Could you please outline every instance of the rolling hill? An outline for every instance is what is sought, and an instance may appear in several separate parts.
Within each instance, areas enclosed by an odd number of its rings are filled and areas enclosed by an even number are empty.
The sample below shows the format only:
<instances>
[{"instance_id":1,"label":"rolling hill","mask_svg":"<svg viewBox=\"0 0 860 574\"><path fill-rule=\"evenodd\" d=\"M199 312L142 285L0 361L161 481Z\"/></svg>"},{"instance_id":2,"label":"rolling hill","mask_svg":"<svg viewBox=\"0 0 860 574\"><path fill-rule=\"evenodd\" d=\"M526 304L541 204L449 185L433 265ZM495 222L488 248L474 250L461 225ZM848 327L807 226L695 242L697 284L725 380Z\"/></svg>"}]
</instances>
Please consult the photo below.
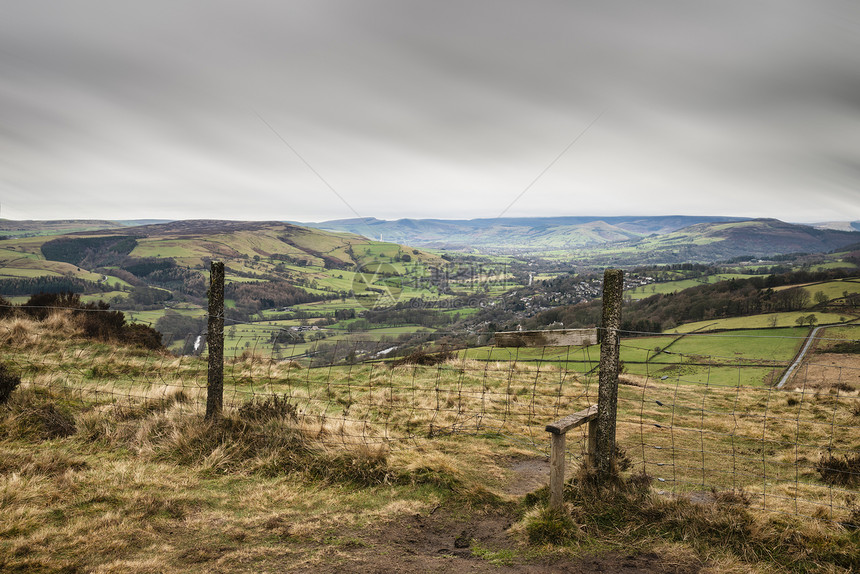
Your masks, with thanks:
<instances>
[{"instance_id":1,"label":"rolling hill","mask_svg":"<svg viewBox=\"0 0 860 574\"><path fill-rule=\"evenodd\" d=\"M391 243L383 243L348 233L322 231L279 222L251 222L194 220L53 235L35 235L0 241L0 294L13 297L41 291L71 290L114 298L116 304L152 305L166 299L187 300L200 304L206 293L209 260L224 260L228 283L269 283L272 289L308 294L303 300L333 299L356 289L356 271L371 263L385 263L391 272L407 276L416 263L439 264L444 262L439 256ZM271 298L269 294L256 292L252 295L248 287L248 297ZM39 227L31 224L30 230L38 234ZM359 280L359 288L369 287Z\"/></svg>"},{"instance_id":2,"label":"rolling hill","mask_svg":"<svg viewBox=\"0 0 860 574\"><path fill-rule=\"evenodd\" d=\"M0 237L25 237L39 235L54 235L86 231L112 230L124 228L123 223L104 220L52 220L48 221L30 220L19 221L4 219L0 219Z\"/></svg>"},{"instance_id":3,"label":"rolling hill","mask_svg":"<svg viewBox=\"0 0 860 574\"><path fill-rule=\"evenodd\" d=\"M796 253L825 253L846 248L860 241L860 233L856 232L817 229L809 226L788 223L773 219L756 219L747 221L724 223L700 223L664 235L654 236L616 246L618 251L602 256L611 259L617 264L701 262L712 262L742 257L765 259L772 256Z\"/></svg>"},{"instance_id":4,"label":"rolling hill","mask_svg":"<svg viewBox=\"0 0 860 574\"><path fill-rule=\"evenodd\" d=\"M374 238L379 238L422 247L458 250L480 249L488 252L535 251L589 247L636 239L653 234L665 234L699 223L740 221L740 218L684 216L631 217L544 217L479 219L463 220L417 219L382 220L374 218L358 218L301 224L325 230L346 231Z\"/></svg>"},{"instance_id":5,"label":"rolling hill","mask_svg":"<svg viewBox=\"0 0 860 574\"><path fill-rule=\"evenodd\" d=\"M714 217L664 216L660 217L566 217L481 219L469 220L406 219L391 221L372 219L350 219L307 224L322 229L348 231L371 237L379 237L421 247L541 256L600 265L632 265L658 263L711 262L743 256L758 258L794 253L813 253L828 252L860 242L860 232L834 229L821 229L811 226L787 223L774 219L743 220L738 218Z\"/></svg>"}]
</instances>

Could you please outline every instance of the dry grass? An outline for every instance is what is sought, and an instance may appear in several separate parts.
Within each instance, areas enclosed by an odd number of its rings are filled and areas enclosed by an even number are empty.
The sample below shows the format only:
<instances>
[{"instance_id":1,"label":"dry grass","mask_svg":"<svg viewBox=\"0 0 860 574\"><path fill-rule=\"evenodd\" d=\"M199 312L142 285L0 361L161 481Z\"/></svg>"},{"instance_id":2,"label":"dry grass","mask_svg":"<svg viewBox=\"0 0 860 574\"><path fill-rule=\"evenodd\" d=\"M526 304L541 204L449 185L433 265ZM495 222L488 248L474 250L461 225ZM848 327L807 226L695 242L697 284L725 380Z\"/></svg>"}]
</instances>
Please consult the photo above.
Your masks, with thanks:
<instances>
[{"instance_id":1,"label":"dry grass","mask_svg":"<svg viewBox=\"0 0 860 574\"><path fill-rule=\"evenodd\" d=\"M205 422L205 362L84 341L62 316L41 323L4 321L0 333L16 332L1 348L25 381L0 411L0 513L10 518L0 525L0 571L50 571L147 572L158 562L164 571L265 571L287 561L298 569L330 563L321 540L445 505L469 515L481 509L507 507L517 499L503 493L510 474L505 461L547 446L546 423L596 402L596 382L552 366L452 360L434 365L361 365L318 369L246 355L226 365L224 417ZM618 438L636 470L664 480L646 487L632 483L597 501L569 498L568 515L576 527L533 506L514 534L518 544L554 542L574 553L604 548L662 548L686 564L692 560L738 572L777 569L795 559L835 572L846 570L843 549L858 547L857 536L830 521L857 524L853 485L834 489L815 470L826 445L836 454L860 451L856 395L811 385L792 392L672 383L632 376L619 390ZM760 508L823 518L802 523L778 514L758 514ZM581 428L567 439L572 452L580 448ZM711 505L703 510L689 499L704 493ZM789 549L770 557L763 548L778 543ZM737 553L722 542L723 530L732 533ZM809 545L809 555L800 554L800 543ZM728 508L743 511L732 520ZM677 496L656 496L658 489Z\"/></svg>"},{"instance_id":2,"label":"dry grass","mask_svg":"<svg viewBox=\"0 0 860 574\"><path fill-rule=\"evenodd\" d=\"M325 539L344 529L358 530L434 507L444 498L469 505L491 503L463 444L450 441L455 454L438 451L439 443L429 441L391 454L387 446L370 447L349 441L350 427L341 421L298 421L292 407L281 401L256 401L216 422L207 422L188 408L189 399L179 391L159 401L142 404L76 405L76 434L50 440L34 431L0 441L0 512L5 516L0 531L0 570L11 572L149 572L155 564L165 572L254 571L263 563L275 568L288 555L291 563L310 565L327 560ZM24 411L48 412L44 405L62 405L68 398L63 394L29 388L17 391L14 400L0 415L4 429L16 425ZM490 461L496 451L488 446L479 450L482 462Z\"/></svg>"},{"instance_id":3,"label":"dry grass","mask_svg":"<svg viewBox=\"0 0 860 574\"><path fill-rule=\"evenodd\" d=\"M737 566L748 567L758 565L777 570L799 572L854 572L860 567L860 533L831 527L822 522L756 515L748 510L749 498L743 491L713 492L708 502L694 502L685 497L668 498L655 495L650 476L636 475L618 479L609 487L586 469L578 473L565 488L565 508L556 512L543 506L546 490L527 497L526 503L530 508L520 525L534 543L570 546L584 548L598 543L630 548L647 547L658 541L680 544L694 551L700 560L734 565L728 571L736 571Z\"/></svg>"},{"instance_id":4,"label":"dry grass","mask_svg":"<svg viewBox=\"0 0 860 574\"><path fill-rule=\"evenodd\" d=\"M11 319L3 321L0 325L0 345L10 347L14 349L24 349L29 348L37 344L41 340L40 336L44 330L39 323L30 319L22 317L16 317Z\"/></svg>"}]
</instances>

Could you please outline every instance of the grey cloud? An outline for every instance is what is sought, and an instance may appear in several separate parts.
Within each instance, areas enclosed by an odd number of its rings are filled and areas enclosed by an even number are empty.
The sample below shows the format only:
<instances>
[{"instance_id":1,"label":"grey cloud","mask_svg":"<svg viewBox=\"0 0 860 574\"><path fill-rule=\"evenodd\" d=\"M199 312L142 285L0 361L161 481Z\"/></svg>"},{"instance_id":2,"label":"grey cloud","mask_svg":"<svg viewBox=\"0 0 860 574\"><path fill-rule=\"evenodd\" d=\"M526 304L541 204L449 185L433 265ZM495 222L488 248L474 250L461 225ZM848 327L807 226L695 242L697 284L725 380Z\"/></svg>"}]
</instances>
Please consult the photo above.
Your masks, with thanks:
<instances>
[{"instance_id":1,"label":"grey cloud","mask_svg":"<svg viewBox=\"0 0 860 574\"><path fill-rule=\"evenodd\" d=\"M604 108L608 112L515 206L511 214L585 213L685 212L774 216L790 219L860 218L856 169L860 114L860 5L843 0L797 0L725 2L525 2L517 1L431 2L318 0L269 2L26 3L5 2L0 30L0 190L5 212L24 217L126 217L124 206L142 216L271 218L283 209L283 218L316 220L353 215L257 117L261 116L365 216L493 216L514 197ZM47 198L59 200L62 212L46 213ZM110 213L96 208L109 188ZM811 192L818 207L806 205Z\"/></svg>"}]
</instances>

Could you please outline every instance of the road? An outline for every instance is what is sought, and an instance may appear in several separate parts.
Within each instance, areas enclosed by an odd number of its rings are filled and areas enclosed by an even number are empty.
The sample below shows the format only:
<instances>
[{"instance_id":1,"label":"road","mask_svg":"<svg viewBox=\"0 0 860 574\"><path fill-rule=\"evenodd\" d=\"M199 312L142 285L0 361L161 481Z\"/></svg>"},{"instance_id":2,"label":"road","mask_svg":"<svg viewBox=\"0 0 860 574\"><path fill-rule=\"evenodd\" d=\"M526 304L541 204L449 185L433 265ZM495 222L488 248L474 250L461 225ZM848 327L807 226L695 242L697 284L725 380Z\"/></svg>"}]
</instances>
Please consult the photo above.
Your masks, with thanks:
<instances>
[{"instance_id":1,"label":"road","mask_svg":"<svg viewBox=\"0 0 860 574\"><path fill-rule=\"evenodd\" d=\"M819 326L814 328L808 337L804 346L793 363L785 373L776 388L781 389L788 380L796 368L800 365L818 332L823 326Z\"/></svg>"}]
</instances>

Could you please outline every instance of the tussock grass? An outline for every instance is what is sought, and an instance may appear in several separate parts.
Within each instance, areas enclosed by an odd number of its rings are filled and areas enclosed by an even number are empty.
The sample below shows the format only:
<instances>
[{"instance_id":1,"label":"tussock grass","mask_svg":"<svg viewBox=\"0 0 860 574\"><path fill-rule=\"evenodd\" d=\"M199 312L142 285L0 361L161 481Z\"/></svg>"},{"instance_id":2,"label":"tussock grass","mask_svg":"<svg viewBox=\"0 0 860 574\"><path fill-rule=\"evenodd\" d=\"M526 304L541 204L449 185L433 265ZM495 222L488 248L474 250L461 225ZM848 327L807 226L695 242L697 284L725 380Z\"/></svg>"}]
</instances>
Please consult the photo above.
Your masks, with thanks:
<instances>
[{"instance_id":1,"label":"tussock grass","mask_svg":"<svg viewBox=\"0 0 860 574\"><path fill-rule=\"evenodd\" d=\"M20 376L13 371L15 370L4 363L0 363L0 405L5 404L8 400L12 393L21 383Z\"/></svg>"},{"instance_id":2,"label":"tussock grass","mask_svg":"<svg viewBox=\"0 0 860 574\"><path fill-rule=\"evenodd\" d=\"M14 317L4 321L0 326L0 345L7 346L17 349L26 349L32 347L40 342L40 327L38 322L24 317Z\"/></svg>"},{"instance_id":3,"label":"tussock grass","mask_svg":"<svg viewBox=\"0 0 860 574\"><path fill-rule=\"evenodd\" d=\"M638 474L617 477L609 484L600 482L593 471L583 468L564 488L565 505L563 512L544 508L548 494L546 489L526 498L527 511L520 526L526 532L531 543L581 547L606 546L624 548L646 548L660 541L687 545L693 549L701 561L733 562L750 565L769 565L776 569L789 569L794 572L856 571L860 566L860 532L817 521L805 522L792 517L763 517L749 511L750 498L744 491L713 491L707 501L695 502L684 496L669 498L655 494L649 476Z\"/></svg>"},{"instance_id":4,"label":"tussock grass","mask_svg":"<svg viewBox=\"0 0 860 574\"><path fill-rule=\"evenodd\" d=\"M816 467L823 481L829 484L833 484L843 486L855 486L860 485L860 454L836 456L829 454L821 457Z\"/></svg>"},{"instance_id":5,"label":"tussock grass","mask_svg":"<svg viewBox=\"0 0 860 574\"><path fill-rule=\"evenodd\" d=\"M469 516L487 509L509 509L515 497L501 493L511 474L505 463L531 440L540 448L546 442L545 424L596 402L594 380L548 364L491 362L452 359L432 365L357 365L312 369L248 354L226 365L224 417L214 421L204 421L206 365L200 358L178 357L79 339L72 330L56 338L41 324L31 326L39 342L29 347L3 346L7 359L24 381L0 410L0 512L9 517L0 528L0 571L149 571L154 553L177 571L245 570L288 547L290 554L347 526L358 528L446 504ZM810 386L788 393L771 389L689 384L632 374L619 389L618 440L632 469L663 478L674 499L627 479L600 495L571 494L589 484L571 483L563 516L548 514L533 498L517 531L520 541L574 552L616 548L664 548L712 565L728 564L734 571L777 570L797 559L810 571L814 565L844 571L846 549L857 548L857 537L833 523L860 524L860 512L846 487L833 488L815 468L821 452L832 441L834 454L857 450L857 397ZM690 490L716 509L745 511L733 522L690 501ZM757 507L820 517L807 523L757 512ZM735 553L722 540L726 529L741 548ZM782 543L780 536L790 541L771 558L764 548ZM302 555L309 568L322 560L319 555ZM581 431L567 437L573 452ZM805 559L799 549L801 542L812 549ZM58 333L69 327L58 317Z\"/></svg>"},{"instance_id":6,"label":"tussock grass","mask_svg":"<svg viewBox=\"0 0 860 574\"><path fill-rule=\"evenodd\" d=\"M191 466L208 475L229 474L257 474L272 476L299 473L316 480L350 481L359 484L379 484L387 481L390 474L386 461L387 448L383 443L374 447L353 439L356 430L341 421L311 421L297 416L295 406L282 398L272 397L253 399L231 414L212 420L204 420L201 413L188 409L186 396L180 392L144 406L115 406L105 409L95 409L79 416L80 435L86 440L116 448L125 448L156 461Z\"/></svg>"},{"instance_id":7,"label":"tussock grass","mask_svg":"<svg viewBox=\"0 0 860 574\"><path fill-rule=\"evenodd\" d=\"M72 435L76 432L76 425L74 417L68 407L59 402L44 398L51 393L29 387L15 392L6 403L7 408L4 416L0 420L0 432L11 438L40 441L66 437Z\"/></svg>"}]
</instances>

